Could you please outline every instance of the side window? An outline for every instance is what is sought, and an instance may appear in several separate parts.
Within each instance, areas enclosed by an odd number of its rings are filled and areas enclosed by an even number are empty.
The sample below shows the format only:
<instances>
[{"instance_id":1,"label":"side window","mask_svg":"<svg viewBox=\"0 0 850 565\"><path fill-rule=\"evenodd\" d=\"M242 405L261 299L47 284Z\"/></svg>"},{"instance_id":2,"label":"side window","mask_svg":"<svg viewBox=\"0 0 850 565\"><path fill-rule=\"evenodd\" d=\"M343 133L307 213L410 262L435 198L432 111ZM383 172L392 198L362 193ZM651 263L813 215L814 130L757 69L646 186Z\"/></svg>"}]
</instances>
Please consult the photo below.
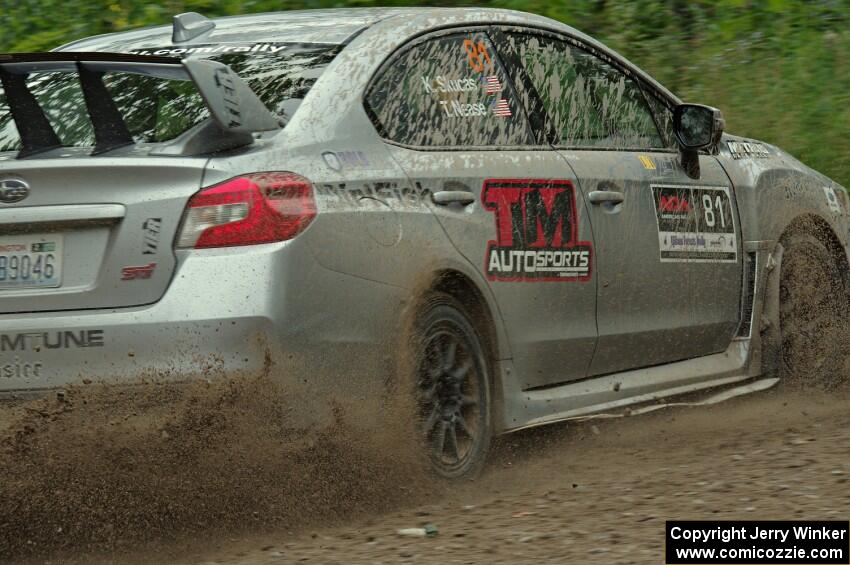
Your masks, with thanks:
<instances>
[{"instance_id":1,"label":"side window","mask_svg":"<svg viewBox=\"0 0 850 565\"><path fill-rule=\"evenodd\" d=\"M558 39L526 34L508 33L508 42L526 70L534 87L541 98L559 137L559 146L648 149L664 147L650 109L637 83L613 66L584 50Z\"/></svg>"},{"instance_id":2,"label":"side window","mask_svg":"<svg viewBox=\"0 0 850 565\"><path fill-rule=\"evenodd\" d=\"M406 50L392 60L374 81L367 94L366 101L384 136L389 140L408 145L438 147L475 146L517 146L533 144L530 128L492 46L484 33L460 33L429 39Z\"/></svg>"},{"instance_id":3,"label":"side window","mask_svg":"<svg viewBox=\"0 0 850 565\"><path fill-rule=\"evenodd\" d=\"M676 149L677 145L673 129L673 113L669 106L659 98L653 94L648 89L644 89L648 103L655 117L658 126L660 130L664 147Z\"/></svg>"}]
</instances>

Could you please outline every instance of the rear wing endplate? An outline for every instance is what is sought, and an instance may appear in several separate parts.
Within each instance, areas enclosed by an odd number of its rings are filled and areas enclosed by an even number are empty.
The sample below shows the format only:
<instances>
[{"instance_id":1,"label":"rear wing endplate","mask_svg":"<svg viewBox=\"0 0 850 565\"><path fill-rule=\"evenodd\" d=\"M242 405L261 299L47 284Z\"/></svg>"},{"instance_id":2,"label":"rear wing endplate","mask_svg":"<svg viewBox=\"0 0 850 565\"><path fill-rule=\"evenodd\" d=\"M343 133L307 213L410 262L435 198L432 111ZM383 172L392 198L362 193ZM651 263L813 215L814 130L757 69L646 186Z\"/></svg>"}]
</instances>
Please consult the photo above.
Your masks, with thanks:
<instances>
[{"instance_id":1,"label":"rear wing endplate","mask_svg":"<svg viewBox=\"0 0 850 565\"><path fill-rule=\"evenodd\" d=\"M205 59L191 59L99 52L52 52L40 53L0 54L0 79L12 117L18 130L22 144L20 158L61 146L61 142L35 97L27 86L27 76L34 72L78 72L87 111L92 122L96 144L93 155L135 143L112 97L103 82L104 72L119 72L137 74L172 80L192 81L202 97L219 134L218 149L248 144L253 140L252 133L275 130L280 127L280 119L270 112L245 82L228 65ZM220 137L230 137L230 143Z\"/></svg>"}]
</instances>

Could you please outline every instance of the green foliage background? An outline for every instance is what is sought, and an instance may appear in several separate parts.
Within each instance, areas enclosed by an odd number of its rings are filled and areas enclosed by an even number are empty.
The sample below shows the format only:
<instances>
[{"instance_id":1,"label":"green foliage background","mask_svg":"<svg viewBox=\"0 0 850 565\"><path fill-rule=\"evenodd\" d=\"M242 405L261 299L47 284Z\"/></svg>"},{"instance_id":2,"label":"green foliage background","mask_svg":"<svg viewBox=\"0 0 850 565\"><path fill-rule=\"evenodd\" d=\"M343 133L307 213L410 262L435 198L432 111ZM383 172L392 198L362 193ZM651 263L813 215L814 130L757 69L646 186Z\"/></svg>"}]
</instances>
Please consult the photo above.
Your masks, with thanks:
<instances>
[{"instance_id":1,"label":"green foliage background","mask_svg":"<svg viewBox=\"0 0 850 565\"><path fill-rule=\"evenodd\" d=\"M173 14L195 10L210 16L305 8L388 5L487 6L522 10L546 15L565 22L605 42L641 66L685 100L719 106L726 115L729 131L776 144L850 188L850 0L483 0L466 2L405 0L170 0L156 3L133 0L0 0L0 52L45 50L77 38L147 25L168 23Z\"/></svg>"}]
</instances>

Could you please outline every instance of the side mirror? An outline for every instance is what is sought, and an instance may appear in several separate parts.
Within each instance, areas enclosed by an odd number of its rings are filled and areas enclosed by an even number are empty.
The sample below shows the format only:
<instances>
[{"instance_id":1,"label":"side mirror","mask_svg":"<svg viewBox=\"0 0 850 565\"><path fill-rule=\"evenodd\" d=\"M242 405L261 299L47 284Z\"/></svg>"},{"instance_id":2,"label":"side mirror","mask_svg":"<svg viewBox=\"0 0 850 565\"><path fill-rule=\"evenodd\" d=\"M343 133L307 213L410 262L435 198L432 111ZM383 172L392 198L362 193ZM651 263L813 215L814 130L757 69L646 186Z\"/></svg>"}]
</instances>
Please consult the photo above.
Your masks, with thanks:
<instances>
[{"instance_id":1,"label":"side mirror","mask_svg":"<svg viewBox=\"0 0 850 565\"><path fill-rule=\"evenodd\" d=\"M713 151L719 142L725 127L725 120L720 110L708 106L693 104L681 104L674 109L674 131L680 147L680 151L683 167L692 178L700 178L698 150L702 149Z\"/></svg>"}]
</instances>

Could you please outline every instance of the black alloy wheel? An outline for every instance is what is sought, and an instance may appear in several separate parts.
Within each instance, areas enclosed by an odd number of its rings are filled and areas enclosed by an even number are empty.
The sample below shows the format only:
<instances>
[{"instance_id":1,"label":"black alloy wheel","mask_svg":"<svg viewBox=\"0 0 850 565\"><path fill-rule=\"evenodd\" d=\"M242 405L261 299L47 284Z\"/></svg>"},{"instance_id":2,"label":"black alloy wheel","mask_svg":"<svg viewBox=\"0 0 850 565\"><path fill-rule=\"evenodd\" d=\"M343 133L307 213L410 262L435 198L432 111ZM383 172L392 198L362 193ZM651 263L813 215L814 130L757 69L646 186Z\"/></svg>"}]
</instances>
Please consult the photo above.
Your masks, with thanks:
<instances>
[{"instance_id":1,"label":"black alloy wheel","mask_svg":"<svg viewBox=\"0 0 850 565\"><path fill-rule=\"evenodd\" d=\"M425 447L433 467L440 476L451 479L473 477L480 471L489 448L491 437L489 374L489 364L481 339L459 302L450 296L439 293L429 298L417 325L417 385L416 389L418 410Z\"/></svg>"}]
</instances>

